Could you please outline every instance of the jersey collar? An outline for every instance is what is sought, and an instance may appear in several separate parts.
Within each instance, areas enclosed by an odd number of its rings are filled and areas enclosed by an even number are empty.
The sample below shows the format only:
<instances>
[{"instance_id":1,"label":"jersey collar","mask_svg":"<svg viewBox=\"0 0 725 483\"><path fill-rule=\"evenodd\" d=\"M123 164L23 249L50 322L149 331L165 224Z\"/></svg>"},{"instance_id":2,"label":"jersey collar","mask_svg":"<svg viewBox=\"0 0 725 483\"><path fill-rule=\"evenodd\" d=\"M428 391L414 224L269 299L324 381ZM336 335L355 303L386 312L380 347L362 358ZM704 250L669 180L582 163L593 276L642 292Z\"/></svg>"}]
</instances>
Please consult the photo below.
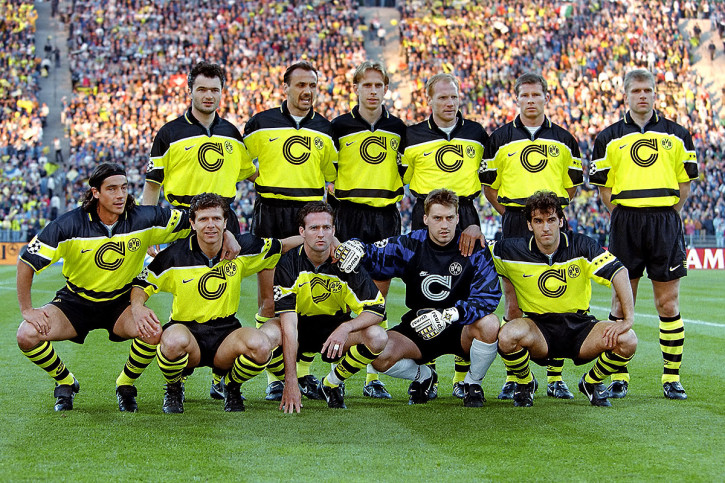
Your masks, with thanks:
<instances>
[{"instance_id":1,"label":"jersey collar","mask_svg":"<svg viewBox=\"0 0 725 483\"><path fill-rule=\"evenodd\" d=\"M464 123L464 119L460 110L456 114L457 119L456 124L453 130L451 131L450 138L452 138L454 134L459 130ZM447 136L437 125L434 120L431 113L428 119L428 125L431 130L438 131L445 136Z\"/></svg>"},{"instance_id":2,"label":"jersey collar","mask_svg":"<svg viewBox=\"0 0 725 483\"><path fill-rule=\"evenodd\" d=\"M191 106L186 111L184 116L188 123L197 125L201 127L206 131L207 129L202 125L198 119L193 116ZM210 126L209 131L211 132L216 125L220 122L220 118L219 114L215 111L215 117Z\"/></svg>"},{"instance_id":3,"label":"jersey collar","mask_svg":"<svg viewBox=\"0 0 725 483\"><path fill-rule=\"evenodd\" d=\"M288 101L284 100L280 107L282 114L289 118L293 123L296 123L289 110L287 106L287 102ZM301 126L305 121L313 119L317 113L313 110L315 109L310 109L306 116L299 122Z\"/></svg>"},{"instance_id":4,"label":"jersey collar","mask_svg":"<svg viewBox=\"0 0 725 483\"><path fill-rule=\"evenodd\" d=\"M647 123L646 122L645 128L651 124L657 124L660 119L659 113L655 110L653 110L653 114ZM625 114L624 119L624 123L630 125L638 126L633 119L629 110Z\"/></svg>"},{"instance_id":5,"label":"jersey collar","mask_svg":"<svg viewBox=\"0 0 725 483\"><path fill-rule=\"evenodd\" d=\"M538 246L535 241L533 234L529 237L528 247L530 252L534 254L538 253L539 254L550 261L553 261L558 253L564 248L569 248L569 237L565 231L560 230L560 241L556 251L549 257L548 255L544 254L539 250Z\"/></svg>"},{"instance_id":6,"label":"jersey collar","mask_svg":"<svg viewBox=\"0 0 725 483\"><path fill-rule=\"evenodd\" d=\"M528 137L530 134L527 127L522 123L520 114L516 116L513 122L513 126L520 130L525 131ZM552 124L551 120L545 115L544 121L540 127L536 130L535 134L538 134L540 129L545 128L551 128Z\"/></svg>"},{"instance_id":7,"label":"jersey collar","mask_svg":"<svg viewBox=\"0 0 725 483\"><path fill-rule=\"evenodd\" d=\"M350 114L352 118L357 120L368 128L368 130L373 130L373 126L365 119L359 114L359 104L353 107ZM376 123L377 125L383 119L388 119L390 115L385 106L382 104L382 112L381 116Z\"/></svg>"},{"instance_id":8,"label":"jersey collar","mask_svg":"<svg viewBox=\"0 0 725 483\"><path fill-rule=\"evenodd\" d=\"M200 259L204 260L208 267L212 267L219 263L221 259L221 250L211 259L209 259L199 246L197 237L196 233L192 233L189 237L189 241L188 248L191 252L197 255Z\"/></svg>"}]
</instances>

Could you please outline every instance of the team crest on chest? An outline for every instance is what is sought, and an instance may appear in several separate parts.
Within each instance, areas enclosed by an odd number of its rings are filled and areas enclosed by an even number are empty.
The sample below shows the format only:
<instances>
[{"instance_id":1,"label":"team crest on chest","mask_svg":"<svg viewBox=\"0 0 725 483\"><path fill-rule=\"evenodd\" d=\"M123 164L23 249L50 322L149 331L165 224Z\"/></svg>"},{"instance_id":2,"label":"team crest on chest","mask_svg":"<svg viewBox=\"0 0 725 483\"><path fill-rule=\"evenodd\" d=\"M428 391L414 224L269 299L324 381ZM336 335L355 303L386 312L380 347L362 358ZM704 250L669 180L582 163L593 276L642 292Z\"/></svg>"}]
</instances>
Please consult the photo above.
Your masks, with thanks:
<instances>
[{"instance_id":1,"label":"team crest on chest","mask_svg":"<svg viewBox=\"0 0 725 483\"><path fill-rule=\"evenodd\" d=\"M549 145L548 148L548 152L551 157L558 157L560 153L560 151L558 147L554 145Z\"/></svg>"},{"instance_id":2,"label":"team crest on chest","mask_svg":"<svg viewBox=\"0 0 725 483\"><path fill-rule=\"evenodd\" d=\"M237 272L237 267L235 263L228 263L224 265L224 270L225 274L229 277L233 277Z\"/></svg>"},{"instance_id":3,"label":"team crest on chest","mask_svg":"<svg viewBox=\"0 0 725 483\"><path fill-rule=\"evenodd\" d=\"M391 147L393 150L397 151L399 146L399 143L397 139L391 139L390 143Z\"/></svg>"},{"instance_id":4,"label":"team crest on chest","mask_svg":"<svg viewBox=\"0 0 725 483\"><path fill-rule=\"evenodd\" d=\"M673 146L672 141L668 138L663 138L660 142L661 146L666 150L670 150Z\"/></svg>"},{"instance_id":5,"label":"team crest on chest","mask_svg":"<svg viewBox=\"0 0 725 483\"><path fill-rule=\"evenodd\" d=\"M476 153L474 147L469 145L470 146L467 146L465 151L467 156L470 158L474 158Z\"/></svg>"},{"instance_id":6,"label":"team crest on chest","mask_svg":"<svg viewBox=\"0 0 725 483\"><path fill-rule=\"evenodd\" d=\"M141 243L140 239L136 237L133 238L129 240L127 245L129 251L133 252L137 251L140 247Z\"/></svg>"},{"instance_id":7,"label":"team crest on chest","mask_svg":"<svg viewBox=\"0 0 725 483\"><path fill-rule=\"evenodd\" d=\"M230 154L234 153L233 152L233 146L231 142L227 140L227 141L224 142L224 147L226 151Z\"/></svg>"},{"instance_id":8,"label":"team crest on chest","mask_svg":"<svg viewBox=\"0 0 725 483\"><path fill-rule=\"evenodd\" d=\"M322 139L319 137L315 137L314 142L315 147L319 150L322 150L324 146Z\"/></svg>"},{"instance_id":9,"label":"team crest on chest","mask_svg":"<svg viewBox=\"0 0 725 483\"><path fill-rule=\"evenodd\" d=\"M449 271L452 275L456 276L461 274L462 272L462 265L458 262L453 262L449 267Z\"/></svg>"},{"instance_id":10,"label":"team crest on chest","mask_svg":"<svg viewBox=\"0 0 725 483\"><path fill-rule=\"evenodd\" d=\"M573 265L569 267L567 271L569 278L576 278L580 275L581 271L579 267L575 265Z\"/></svg>"}]
</instances>

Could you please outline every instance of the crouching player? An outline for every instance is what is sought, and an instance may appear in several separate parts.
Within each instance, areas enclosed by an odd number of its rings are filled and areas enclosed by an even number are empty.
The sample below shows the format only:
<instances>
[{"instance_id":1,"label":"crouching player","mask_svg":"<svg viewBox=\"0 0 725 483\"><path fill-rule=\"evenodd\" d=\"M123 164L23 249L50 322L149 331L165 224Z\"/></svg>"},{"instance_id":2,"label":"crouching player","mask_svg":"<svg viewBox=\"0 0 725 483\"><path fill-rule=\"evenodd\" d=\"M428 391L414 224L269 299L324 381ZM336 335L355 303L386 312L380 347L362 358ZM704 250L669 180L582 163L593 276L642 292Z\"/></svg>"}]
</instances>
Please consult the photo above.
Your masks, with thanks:
<instances>
[{"instance_id":1,"label":"crouching player","mask_svg":"<svg viewBox=\"0 0 725 483\"><path fill-rule=\"evenodd\" d=\"M157 353L157 360L166 383L166 390L162 408L165 413L182 413L184 398L183 376L198 366L209 366L227 372L221 381L225 411L244 411L241 384L263 371L270 362L271 351L280 343L280 330L263 326L259 329L243 327L235 317L240 302L241 282L244 277L275 266L281 253L301 243L301 237L291 237L283 240L258 238L252 235L236 235L242 251L234 260L221 260L224 228L229 214L227 202L217 194L203 193L191 199L189 214L192 230L191 236L162 250L135 281L131 296L131 305L134 317L142 332L152 331L160 325L155 313L144 305L151 294L161 291L171 292L174 296L170 320L164 327Z\"/></svg>"},{"instance_id":2,"label":"crouching player","mask_svg":"<svg viewBox=\"0 0 725 483\"><path fill-rule=\"evenodd\" d=\"M325 398L329 408L345 408L343 382L375 360L386 345L388 338L384 329L380 326L385 308L384 298L369 275L363 270L356 273L344 273L332 260L330 250L335 230L333 209L326 202L314 201L304 205L298 213L299 231L304 240L303 245L282 257L275 271L275 309L280 318L269 320L267 324L281 324L285 380L280 409L287 413L300 412L301 396L296 367L297 356L304 352L320 352L324 361L337 363L318 386L318 394Z\"/></svg>"},{"instance_id":3,"label":"crouching player","mask_svg":"<svg viewBox=\"0 0 725 483\"><path fill-rule=\"evenodd\" d=\"M342 270L349 271L355 269L362 256L362 266L376 279L402 278L406 285L406 305L410 310L403 316L400 324L388 330L388 342L384 350L373 364L376 369L390 376L413 380L409 388L410 404L426 403L437 380L437 372L425 363L445 354L454 354L472 362L464 380L464 407L481 407L485 400L481 382L497 354L497 338L499 320L493 313L502 297L499 283L489 250L477 244L471 256L465 258L459 251L458 198L451 190L437 189L430 192L424 202L424 223L428 228L365 245L354 239L339 246L336 252Z\"/></svg>"},{"instance_id":4,"label":"crouching player","mask_svg":"<svg viewBox=\"0 0 725 483\"><path fill-rule=\"evenodd\" d=\"M519 304L525 315L505 324L499 332L499 349L506 366L517 378L514 396L514 406L528 407L533 405L535 382L529 368L529 359L544 361L548 358L571 358L578 365L596 359L595 365L580 379L579 389L594 406L611 406L603 379L626 365L636 352L637 338L632 328L634 309L633 297L626 269L616 257L599 246L593 239L581 234L561 231L564 215L556 194L549 191L538 191L527 200L524 210L529 229L534 234L528 238L514 238L501 240L491 246L495 265L498 272L512 282ZM624 318L616 321L599 321L588 313L591 296L591 279L606 286L612 285L623 310Z\"/></svg>"},{"instance_id":5,"label":"crouching player","mask_svg":"<svg viewBox=\"0 0 725 483\"><path fill-rule=\"evenodd\" d=\"M188 234L187 216L179 210L147 206L137 206L129 193L125 169L117 163L102 163L92 172L82 206L61 216L47 225L28 245L20 255L17 268L17 294L23 321L17 330L17 342L20 349L32 362L47 372L55 381L56 411L72 410L74 398L81 386L55 352L52 341L70 340L81 345L91 330L106 329L110 340L117 342L132 339L146 347L155 347L161 331L146 330L142 333L134 322L129 304L132 280L142 270L146 249L151 245L170 242ZM64 260L62 272L66 280L65 286L58 291L52 301L37 309L32 306L31 291L34 275L60 260ZM146 367L153 357L138 363L138 367ZM134 398L132 410L136 410Z\"/></svg>"}]
</instances>

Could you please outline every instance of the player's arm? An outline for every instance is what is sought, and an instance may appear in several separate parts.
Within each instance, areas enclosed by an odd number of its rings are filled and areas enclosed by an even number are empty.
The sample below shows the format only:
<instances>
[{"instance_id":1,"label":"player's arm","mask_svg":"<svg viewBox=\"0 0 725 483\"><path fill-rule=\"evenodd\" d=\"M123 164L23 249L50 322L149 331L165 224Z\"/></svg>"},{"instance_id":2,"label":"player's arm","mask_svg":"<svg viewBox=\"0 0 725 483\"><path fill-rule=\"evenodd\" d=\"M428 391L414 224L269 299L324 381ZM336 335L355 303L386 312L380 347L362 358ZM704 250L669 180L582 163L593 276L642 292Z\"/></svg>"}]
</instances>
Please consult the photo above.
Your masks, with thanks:
<instances>
[{"instance_id":1,"label":"player's arm","mask_svg":"<svg viewBox=\"0 0 725 483\"><path fill-rule=\"evenodd\" d=\"M680 197L678 203L674 205L674 209L678 212L680 212L690 194L691 190L691 182L687 181L679 184Z\"/></svg>"},{"instance_id":2,"label":"player's arm","mask_svg":"<svg viewBox=\"0 0 725 483\"><path fill-rule=\"evenodd\" d=\"M606 341L606 347L613 348L617 344L619 336L629 331L633 327L634 309L634 299L627 269L622 267L615 275L612 280L612 284L623 313L623 317L607 327L603 333L603 337Z\"/></svg>"},{"instance_id":3,"label":"player's arm","mask_svg":"<svg viewBox=\"0 0 725 483\"><path fill-rule=\"evenodd\" d=\"M498 275L494 265L491 253L488 248L483 248L470 258L475 268L474 276L471 282L469 295L466 299L460 300L453 306L458 310L458 322L465 325L470 324L481 318L494 312L498 306L502 295Z\"/></svg>"},{"instance_id":4,"label":"player's arm","mask_svg":"<svg viewBox=\"0 0 725 483\"><path fill-rule=\"evenodd\" d=\"M481 241L481 247L485 246L485 239L480 228L480 225L472 224L467 227L463 230L459 239L459 252L465 257L469 257L473 252L477 241Z\"/></svg>"},{"instance_id":5,"label":"player's arm","mask_svg":"<svg viewBox=\"0 0 725 483\"><path fill-rule=\"evenodd\" d=\"M566 191L570 200L575 196L577 190L577 186L572 186L574 187L566 188Z\"/></svg>"},{"instance_id":6,"label":"player's arm","mask_svg":"<svg viewBox=\"0 0 725 483\"><path fill-rule=\"evenodd\" d=\"M236 238L229 230L225 229L223 236L222 255L222 259L231 260L237 257L240 253L241 247Z\"/></svg>"},{"instance_id":7,"label":"player's arm","mask_svg":"<svg viewBox=\"0 0 725 483\"><path fill-rule=\"evenodd\" d=\"M382 321L382 316L373 312L363 311L360 315L350 320L339 325L330 335L323 345L320 353L331 359L336 359L343 356L345 344L350 333L362 330L372 326L378 324Z\"/></svg>"},{"instance_id":8,"label":"player's arm","mask_svg":"<svg viewBox=\"0 0 725 483\"><path fill-rule=\"evenodd\" d=\"M142 205L149 205L154 206L158 204L160 197L161 185L151 181L147 180L144 185L142 196Z\"/></svg>"},{"instance_id":9,"label":"player's arm","mask_svg":"<svg viewBox=\"0 0 725 483\"><path fill-rule=\"evenodd\" d=\"M505 206L498 202L498 189L495 189L489 186L484 185L483 189L485 197L499 214L503 215L505 211Z\"/></svg>"},{"instance_id":10,"label":"player's arm","mask_svg":"<svg viewBox=\"0 0 725 483\"><path fill-rule=\"evenodd\" d=\"M283 358L285 369L285 384L279 409L287 413L300 412L302 406L301 399L301 395L298 383L296 363L298 348L298 332L297 328L298 318L296 312L288 311L280 314L282 338Z\"/></svg>"},{"instance_id":11,"label":"player's arm","mask_svg":"<svg viewBox=\"0 0 725 483\"><path fill-rule=\"evenodd\" d=\"M297 235L289 237L280 240L282 247L282 252L283 254L287 252L292 249L297 247L303 243L304 239L301 235Z\"/></svg>"},{"instance_id":12,"label":"player's arm","mask_svg":"<svg viewBox=\"0 0 725 483\"><path fill-rule=\"evenodd\" d=\"M599 195L601 200L608 209L610 213L614 210L614 206L611 201L611 187L599 186Z\"/></svg>"},{"instance_id":13,"label":"player's arm","mask_svg":"<svg viewBox=\"0 0 725 483\"><path fill-rule=\"evenodd\" d=\"M16 287L19 306L23 319L33 326L40 335L47 335L50 329L49 315L43 308L37 309L33 308L32 303L31 288L35 272L31 266L19 259L17 264Z\"/></svg>"}]
</instances>

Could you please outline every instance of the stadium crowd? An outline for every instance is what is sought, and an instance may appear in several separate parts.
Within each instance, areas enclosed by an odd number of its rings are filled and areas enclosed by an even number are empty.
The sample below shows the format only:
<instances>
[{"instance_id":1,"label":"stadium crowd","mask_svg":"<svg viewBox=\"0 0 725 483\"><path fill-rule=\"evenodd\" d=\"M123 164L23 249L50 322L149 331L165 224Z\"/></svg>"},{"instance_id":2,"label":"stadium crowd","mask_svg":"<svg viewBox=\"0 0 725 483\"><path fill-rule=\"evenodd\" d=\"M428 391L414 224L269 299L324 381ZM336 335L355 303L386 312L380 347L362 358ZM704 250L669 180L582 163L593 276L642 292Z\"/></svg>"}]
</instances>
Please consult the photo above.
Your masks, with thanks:
<instances>
[{"instance_id":1,"label":"stadium crowd","mask_svg":"<svg viewBox=\"0 0 725 483\"><path fill-rule=\"evenodd\" d=\"M32 4L14 5L18 2L0 2L0 71L0 157L2 164L0 183L0 232L7 241L21 241L22 233L30 229L39 229L50 214L50 200L53 194L48 185L48 172L54 169L47 162L47 157L40 147L48 107L40 104L37 97L38 83L42 70L42 60L34 50L37 14Z\"/></svg>"},{"instance_id":2,"label":"stadium crowd","mask_svg":"<svg viewBox=\"0 0 725 483\"><path fill-rule=\"evenodd\" d=\"M72 149L65 168L64 204L51 198L58 195L48 175L54 168L41 150L43 110L34 94L41 71L39 57L26 46L33 46L35 9L30 5L0 7L13 12L4 16L2 62L6 66L0 88L15 95L3 96L0 129L3 168L1 214L3 230L33 232L51 218L53 206L76 207L85 180L99 161L121 160L127 166L132 193L140 195L154 132L188 107L185 76L179 74L201 58L217 60L228 68L228 85L219 114L241 128L254 113L281 104L281 70L294 59L310 59L320 71L320 87L316 110L330 119L348 110L354 98L350 88L352 68L366 58L364 43L368 29L353 0L308 4L289 1L224 2L220 8L204 1L164 2L77 0L64 17L68 24L71 73L75 89L63 107ZM461 79L464 115L481 122L489 133L517 114L511 88L516 77L527 70L541 71L548 81L551 97L547 111L552 119L576 135L586 164L596 134L624 113L622 75L631 66L648 67L658 78L658 110L692 131L702 175L682 213L688 236L714 235L722 246L725 223L725 186L723 182L725 129L713 108L703 79L690 68L693 44L689 33L680 33L677 21L684 18L710 18L718 28L725 16L723 3L679 1L630 3L540 0L534 3L423 1L403 2L400 25L400 83L411 92L411 101L405 106L399 93L391 93L390 110L410 124L421 120L429 113L422 91L426 78L439 71L449 72ZM595 190L585 184L572 201L567 213L572 227L606 241L609 217ZM254 194L249 184L243 184L234 207L245 230L251 216ZM494 237L501 223L487 202L479 206L485 236ZM409 226L410 198L402 201L403 226Z\"/></svg>"}]
</instances>

